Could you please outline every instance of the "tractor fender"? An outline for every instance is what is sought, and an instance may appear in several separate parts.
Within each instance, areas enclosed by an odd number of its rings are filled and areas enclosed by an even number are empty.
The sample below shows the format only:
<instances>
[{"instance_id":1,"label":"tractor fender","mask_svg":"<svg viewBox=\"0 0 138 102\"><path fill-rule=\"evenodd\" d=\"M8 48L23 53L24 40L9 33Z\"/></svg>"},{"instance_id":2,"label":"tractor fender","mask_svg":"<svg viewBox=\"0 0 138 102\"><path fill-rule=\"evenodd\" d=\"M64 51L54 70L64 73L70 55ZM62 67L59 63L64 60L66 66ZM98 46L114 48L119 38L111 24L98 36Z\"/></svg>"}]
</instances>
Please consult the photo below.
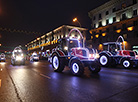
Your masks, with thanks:
<instances>
[{"instance_id":1,"label":"tractor fender","mask_svg":"<svg viewBox=\"0 0 138 102\"><path fill-rule=\"evenodd\" d=\"M98 54L100 55L107 55L109 57L113 55L108 51L103 51Z\"/></svg>"},{"instance_id":2,"label":"tractor fender","mask_svg":"<svg viewBox=\"0 0 138 102\"><path fill-rule=\"evenodd\" d=\"M122 57L121 59L120 57L119 64L121 64L124 59L130 59L127 57Z\"/></svg>"},{"instance_id":3,"label":"tractor fender","mask_svg":"<svg viewBox=\"0 0 138 102\"><path fill-rule=\"evenodd\" d=\"M70 65L73 60L79 60L84 67L84 64L83 63L78 57L74 56L75 57L71 57L71 60L70 58L68 65L70 69Z\"/></svg>"},{"instance_id":4,"label":"tractor fender","mask_svg":"<svg viewBox=\"0 0 138 102\"><path fill-rule=\"evenodd\" d=\"M61 57L65 56L64 52L60 50L57 50L53 52L52 55L53 56L55 54L59 56L60 57Z\"/></svg>"}]
</instances>

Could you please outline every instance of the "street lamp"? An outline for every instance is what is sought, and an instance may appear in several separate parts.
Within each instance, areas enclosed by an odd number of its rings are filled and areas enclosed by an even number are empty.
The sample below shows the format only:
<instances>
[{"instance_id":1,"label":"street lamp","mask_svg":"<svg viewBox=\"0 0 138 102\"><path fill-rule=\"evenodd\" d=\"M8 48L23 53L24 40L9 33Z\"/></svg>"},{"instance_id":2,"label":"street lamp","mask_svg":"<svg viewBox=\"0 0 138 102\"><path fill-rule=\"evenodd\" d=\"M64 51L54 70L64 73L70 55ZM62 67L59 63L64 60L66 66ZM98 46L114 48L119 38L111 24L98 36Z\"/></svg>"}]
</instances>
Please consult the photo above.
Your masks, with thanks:
<instances>
[{"instance_id":1,"label":"street lamp","mask_svg":"<svg viewBox=\"0 0 138 102\"><path fill-rule=\"evenodd\" d=\"M81 25L77 18L75 18L74 17L73 22L77 22L76 21L78 22L80 27L81 27Z\"/></svg>"}]
</instances>

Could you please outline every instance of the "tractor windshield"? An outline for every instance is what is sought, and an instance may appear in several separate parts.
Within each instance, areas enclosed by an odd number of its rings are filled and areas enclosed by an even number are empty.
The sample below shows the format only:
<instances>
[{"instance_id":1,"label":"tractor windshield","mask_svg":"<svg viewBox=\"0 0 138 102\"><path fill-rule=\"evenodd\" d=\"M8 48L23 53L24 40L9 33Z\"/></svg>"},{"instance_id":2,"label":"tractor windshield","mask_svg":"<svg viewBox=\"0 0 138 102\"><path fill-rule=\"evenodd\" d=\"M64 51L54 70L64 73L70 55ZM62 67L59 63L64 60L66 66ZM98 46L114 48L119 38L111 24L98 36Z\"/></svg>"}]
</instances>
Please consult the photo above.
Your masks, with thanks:
<instances>
[{"instance_id":1,"label":"tractor windshield","mask_svg":"<svg viewBox=\"0 0 138 102\"><path fill-rule=\"evenodd\" d=\"M78 47L82 47L82 45L79 40L75 39L70 39L69 42L69 46L70 50L72 48Z\"/></svg>"},{"instance_id":2,"label":"tractor windshield","mask_svg":"<svg viewBox=\"0 0 138 102\"><path fill-rule=\"evenodd\" d=\"M109 47L109 51L116 51L121 50L121 49L120 45L116 44L110 44Z\"/></svg>"}]
</instances>

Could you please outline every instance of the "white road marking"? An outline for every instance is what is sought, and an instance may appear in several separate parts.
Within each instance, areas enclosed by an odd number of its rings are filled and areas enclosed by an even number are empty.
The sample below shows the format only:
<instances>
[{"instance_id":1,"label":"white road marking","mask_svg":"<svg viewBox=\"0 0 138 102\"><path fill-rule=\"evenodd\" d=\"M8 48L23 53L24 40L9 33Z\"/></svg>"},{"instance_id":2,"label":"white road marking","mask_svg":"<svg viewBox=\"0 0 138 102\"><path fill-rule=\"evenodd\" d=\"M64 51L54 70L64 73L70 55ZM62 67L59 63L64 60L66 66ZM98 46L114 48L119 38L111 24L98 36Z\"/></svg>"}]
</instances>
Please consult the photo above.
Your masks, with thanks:
<instances>
[{"instance_id":1,"label":"white road marking","mask_svg":"<svg viewBox=\"0 0 138 102\"><path fill-rule=\"evenodd\" d=\"M0 88L1 86L1 78L0 80Z\"/></svg>"},{"instance_id":2,"label":"white road marking","mask_svg":"<svg viewBox=\"0 0 138 102\"><path fill-rule=\"evenodd\" d=\"M42 76L46 78L51 79L50 77L43 74L39 74Z\"/></svg>"},{"instance_id":3,"label":"white road marking","mask_svg":"<svg viewBox=\"0 0 138 102\"><path fill-rule=\"evenodd\" d=\"M32 70L41 76L47 78L47 79L51 79L52 78L48 76L38 72L36 70Z\"/></svg>"}]
</instances>

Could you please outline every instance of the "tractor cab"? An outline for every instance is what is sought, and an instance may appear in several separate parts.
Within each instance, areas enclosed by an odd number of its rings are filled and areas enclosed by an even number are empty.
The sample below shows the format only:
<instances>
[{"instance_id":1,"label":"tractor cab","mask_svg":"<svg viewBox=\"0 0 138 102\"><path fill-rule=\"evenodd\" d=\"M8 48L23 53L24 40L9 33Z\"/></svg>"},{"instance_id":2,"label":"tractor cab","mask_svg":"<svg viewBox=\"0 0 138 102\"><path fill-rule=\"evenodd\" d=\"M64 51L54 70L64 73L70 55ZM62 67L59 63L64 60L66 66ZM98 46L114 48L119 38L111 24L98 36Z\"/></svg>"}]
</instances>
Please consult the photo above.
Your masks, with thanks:
<instances>
[{"instance_id":1,"label":"tractor cab","mask_svg":"<svg viewBox=\"0 0 138 102\"><path fill-rule=\"evenodd\" d=\"M103 46L104 50L104 51L108 51L112 54L114 55L118 54L118 51L121 50L122 50L122 43L116 42L109 42L107 43L103 43L104 47Z\"/></svg>"},{"instance_id":2,"label":"tractor cab","mask_svg":"<svg viewBox=\"0 0 138 102\"><path fill-rule=\"evenodd\" d=\"M70 54L72 52L72 48L78 48L82 47L82 45L78 39L73 38L71 39L67 38L63 38L58 40L58 44L57 48L58 50L62 50L65 54L66 55Z\"/></svg>"}]
</instances>

